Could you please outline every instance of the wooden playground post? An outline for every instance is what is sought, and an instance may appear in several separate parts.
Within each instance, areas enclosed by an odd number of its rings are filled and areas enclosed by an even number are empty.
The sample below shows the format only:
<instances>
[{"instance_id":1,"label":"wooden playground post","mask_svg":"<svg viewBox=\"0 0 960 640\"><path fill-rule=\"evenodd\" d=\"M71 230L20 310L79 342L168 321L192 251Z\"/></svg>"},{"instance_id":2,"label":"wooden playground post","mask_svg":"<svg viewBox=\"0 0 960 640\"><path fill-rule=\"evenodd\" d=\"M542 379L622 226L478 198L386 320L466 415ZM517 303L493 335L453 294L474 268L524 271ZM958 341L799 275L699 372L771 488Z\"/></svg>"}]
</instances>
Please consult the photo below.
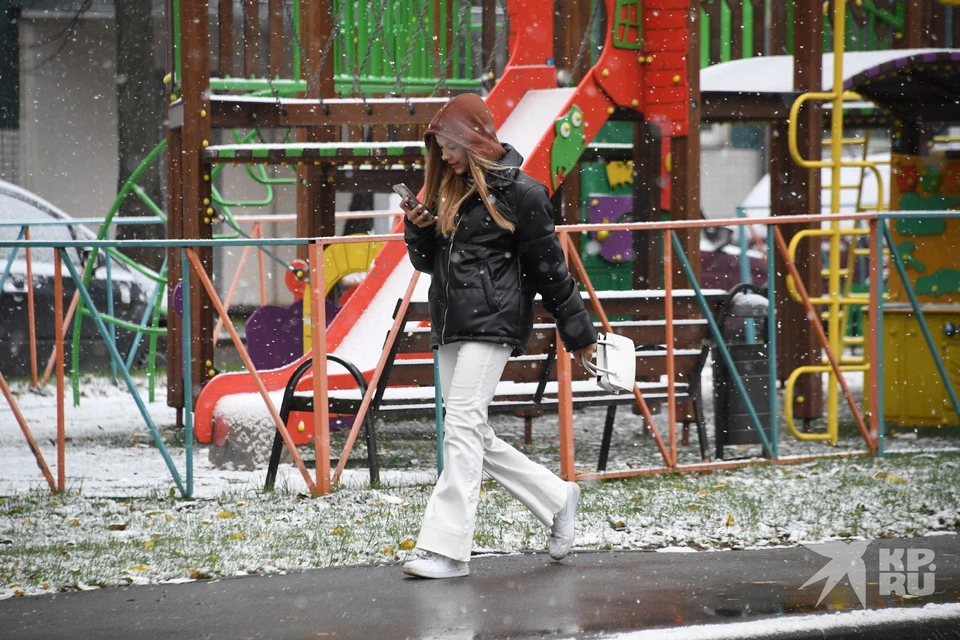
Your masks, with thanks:
<instances>
[{"instance_id":1,"label":"wooden playground post","mask_svg":"<svg viewBox=\"0 0 960 640\"><path fill-rule=\"evenodd\" d=\"M333 69L333 55L323 55L333 44L332 37L333 17L328 10L327 3L320 0L304 0L301 6L301 31L299 40L304 48L302 53L303 75L307 83L307 98L324 99L334 95ZM297 237L310 238L335 235L335 177L338 169L331 163L299 163L297 171ZM309 126L298 130L297 137L298 141L307 143L330 142L335 140L334 128L328 126ZM297 250L298 259L309 260L309 246L300 246Z\"/></svg>"},{"instance_id":2,"label":"wooden playground post","mask_svg":"<svg viewBox=\"0 0 960 640\"><path fill-rule=\"evenodd\" d=\"M218 70L220 77L226 78L234 75L234 0L218 0Z\"/></svg>"},{"instance_id":3,"label":"wooden playground post","mask_svg":"<svg viewBox=\"0 0 960 640\"><path fill-rule=\"evenodd\" d=\"M177 424L180 425L182 421L181 411L184 405L184 378L181 341L183 320L174 310L174 290L180 280L181 268L181 250L172 247L167 250L167 282L166 293L168 314L167 319L167 350L170 355L167 359L167 405L178 409ZM182 128L169 127L167 131L167 192L168 238L183 238L182 221L183 204L180 180L181 172ZM168 107L168 122L170 111Z\"/></svg>"},{"instance_id":4,"label":"wooden playground post","mask_svg":"<svg viewBox=\"0 0 960 640\"><path fill-rule=\"evenodd\" d=\"M663 143L658 126L639 120L634 122L633 139L633 203L632 218L634 222L652 222L659 221L661 217L661 201L660 178L662 174L661 149ZM647 232L633 232L634 264L632 285L634 289L646 289L659 288L661 281L660 244L661 238L660 234Z\"/></svg>"},{"instance_id":5,"label":"wooden playground post","mask_svg":"<svg viewBox=\"0 0 960 640\"><path fill-rule=\"evenodd\" d=\"M176 68L173 43L168 47L167 66L168 72L165 95L166 114L167 164L167 237L171 239L183 239L182 217L183 207L181 178L182 126L175 126L172 105L176 86L174 80L179 81L174 75ZM167 350L169 355L167 365L167 405L176 408L176 425L182 426L182 410L184 406L184 378L181 341L182 319L176 312L170 312L167 318ZM172 247L167 250L167 268L166 305L168 310L174 310L174 290L180 280L181 268L181 252L178 248ZM174 23L180 18L174 13L174 0L166 0L165 6L169 33L173 34L179 25ZM79 300L78 290L74 297L74 304Z\"/></svg>"},{"instance_id":6,"label":"wooden playground post","mask_svg":"<svg viewBox=\"0 0 960 640\"><path fill-rule=\"evenodd\" d=\"M821 204L820 171L799 167L792 161L788 146L788 124L784 121L774 126L770 140L771 216L819 214ZM784 381L793 370L803 366L821 365L820 346L807 320L805 310L790 298L786 285L787 270L782 258L776 255L776 310L782 324L784 334L778 349L778 378ZM801 91L821 91L823 9L819 0L798 0L795 6L794 49L794 90ZM814 376L803 376L797 383L798 389L792 415L801 416L808 422L821 416L823 409L823 390L820 380ZM822 142L822 116L817 109L809 108L801 111L798 123L798 145L804 158L820 158ZM821 262L818 250L812 250L797 256L796 266L811 296L819 296L822 289L820 273ZM777 25L773 36L785 38L771 43L773 52L784 51L786 46L786 12L782 16L783 25ZM810 222L780 226L787 241L800 231L811 227Z\"/></svg>"},{"instance_id":7,"label":"wooden playground post","mask_svg":"<svg viewBox=\"0 0 960 640\"><path fill-rule=\"evenodd\" d=\"M207 240L212 239L212 165L203 159L204 148L210 144L212 131L210 113L209 9L207 0L190 0L180 3L181 54L182 76L180 80L182 109L180 181L182 192L182 208L181 229L183 238ZM190 295L191 351L192 355L191 370L186 377L192 386L194 399L198 396L204 382L210 378L214 362L213 305L197 275L191 272ZM207 275L213 272L213 247L196 247L196 253Z\"/></svg>"}]
</instances>

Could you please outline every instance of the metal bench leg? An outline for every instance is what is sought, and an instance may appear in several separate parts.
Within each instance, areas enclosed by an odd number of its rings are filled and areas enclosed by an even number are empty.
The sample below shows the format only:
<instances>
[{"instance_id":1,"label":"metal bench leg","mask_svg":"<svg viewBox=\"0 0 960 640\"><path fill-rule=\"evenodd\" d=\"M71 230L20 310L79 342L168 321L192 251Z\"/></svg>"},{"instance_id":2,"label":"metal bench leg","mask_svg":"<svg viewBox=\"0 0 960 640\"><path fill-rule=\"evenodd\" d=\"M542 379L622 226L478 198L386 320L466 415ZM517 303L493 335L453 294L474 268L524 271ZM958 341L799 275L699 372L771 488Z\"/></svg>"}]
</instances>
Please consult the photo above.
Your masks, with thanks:
<instances>
[{"instance_id":1,"label":"metal bench leg","mask_svg":"<svg viewBox=\"0 0 960 640\"><path fill-rule=\"evenodd\" d=\"M368 414L364 419L364 428L367 447L370 481L371 486L379 483L379 467L375 428L372 417Z\"/></svg>"},{"instance_id":2,"label":"metal bench leg","mask_svg":"<svg viewBox=\"0 0 960 640\"><path fill-rule=\"evenodd\" d=\"M607 410L599 458L597 467L598 471L606 471L607 462L616 412L616 405L609 405Z\"/></svg>"},{"instance_id":3,"label":"metal bench leg","mask_svg":"<svg viewBox=\"0 0 960 640\"><path fill-rule=\"evenodd\" d=\"M693 409L697 427L697 432L701 458L702 461L709 461L708 446L708 441L703 413L700 407L700 402L699 399L693 403Z\"/></svg>"},{"instance_id":4,"label":"metal bench leg","mask_svg":"<svg viewBox=\"0 0 960 640\"><path fill-rule=\"evenodd\" d=\"M528 415L524 415L524 442L528 445L533 443L532 435L532 416Z\"/></svg>"},{"instance_id":5,"label":"metal bench leg","mask_svg":"<svg viewBox=\"0 0 960 640\"><path fill-rule=\"evenodd\" d=\"M690 438L690 422L686 421L682 423L681 442L681 446L688 446Z\"/></svg>"},{"instance_id":6,"label":"metal bench leg","mask_svg":"<svg viewBox=\"0 0 960 640\"><path fill-rule=\"evenodd\" d=\"M264 491L271 491L274 487L280 460L284 445L282 437L279 430L275 430L275 435L270 456L266 478L264 487Z\"/></svg>"}]
</instances>

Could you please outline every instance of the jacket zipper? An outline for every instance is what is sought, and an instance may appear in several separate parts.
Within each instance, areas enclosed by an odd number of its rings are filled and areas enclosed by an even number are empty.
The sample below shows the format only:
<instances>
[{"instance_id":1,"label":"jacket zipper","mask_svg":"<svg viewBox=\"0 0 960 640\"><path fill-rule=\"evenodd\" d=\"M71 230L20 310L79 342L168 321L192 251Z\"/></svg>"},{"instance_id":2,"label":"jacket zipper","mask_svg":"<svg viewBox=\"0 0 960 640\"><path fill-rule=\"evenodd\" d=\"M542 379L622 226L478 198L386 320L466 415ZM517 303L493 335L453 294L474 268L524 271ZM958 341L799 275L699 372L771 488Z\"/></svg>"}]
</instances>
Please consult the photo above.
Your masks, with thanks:
<instances>
[{"instance_id":1,"label":"jacket zipper","mask_svg":"<svg viewBox=\"0 0 960 640\"><path fill-rule=\"evenodd\" d=\"M449 285L451 269L451 263L453 243L460 223L462 219L462 215L456 219L454 234L452 234L448 247L447 274L445 285L445 305L443 321L443 326L441 331L440 344L445 344L445 337L447 325L447 315L450 304L449 297Z\"/></svg>"}]
</instances>

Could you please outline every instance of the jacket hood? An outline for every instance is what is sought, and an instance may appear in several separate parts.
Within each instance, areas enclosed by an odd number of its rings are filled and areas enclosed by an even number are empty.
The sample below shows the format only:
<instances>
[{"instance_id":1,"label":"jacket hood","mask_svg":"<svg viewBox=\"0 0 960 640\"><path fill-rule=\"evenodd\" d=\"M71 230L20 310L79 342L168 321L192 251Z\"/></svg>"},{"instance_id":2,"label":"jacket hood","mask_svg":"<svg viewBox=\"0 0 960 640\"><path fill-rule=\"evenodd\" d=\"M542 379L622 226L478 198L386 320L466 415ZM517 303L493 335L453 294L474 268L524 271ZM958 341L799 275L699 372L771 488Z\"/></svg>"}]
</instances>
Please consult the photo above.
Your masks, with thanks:
<instances>
[{"instance_id":1,"label":"jacket hood","mask_svg":"<svg viewBox=\"0 0 960 640\"><path fill-rule=\"evenodd\" d=\"M463 146L475 154L492 161L500 161L504 154L504 148L498 140L493 118L484 100L475 94L468 93L455 96L440 109L430 123L424 134L424 139L427 143L431 137L440 136L447 138Z\"/></svg>"},{"instance_id":2,"label":"jacket hood","mask_svg":"<svg viewBox=\"0 0 960 640\"><path fill-rule=\"evenodd\" d=\"M503 143L502 145L506 152L499 162L499 166L495 169L491 171L488 177L488 184L497 187L504 187L516 181L519 175L524 160L517 150L509 144Z\"/></svg>"}]
</instances>

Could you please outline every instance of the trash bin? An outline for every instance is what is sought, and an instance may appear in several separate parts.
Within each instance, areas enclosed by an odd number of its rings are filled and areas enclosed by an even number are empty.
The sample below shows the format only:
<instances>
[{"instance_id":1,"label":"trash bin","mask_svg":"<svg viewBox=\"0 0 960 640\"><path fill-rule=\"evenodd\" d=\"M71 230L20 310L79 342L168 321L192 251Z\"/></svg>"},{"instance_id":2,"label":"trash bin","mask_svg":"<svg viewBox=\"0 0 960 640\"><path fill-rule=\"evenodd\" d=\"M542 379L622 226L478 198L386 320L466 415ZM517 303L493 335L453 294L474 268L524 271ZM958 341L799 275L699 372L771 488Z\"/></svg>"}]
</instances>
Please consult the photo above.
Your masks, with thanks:
<instances>
[{"instance_id":1,"label":"trash bin","mask_svg":"<svg viewBox=\"0 0 960 640\"><path fill-rule=\"evenodd\" d=\"M728 352L769 442L770 394L768 371L768 346L761 336L753 344L736 335L746 332L730 332L725 328L728 318L753 318L758 326L757 334L764 337L768 300L755 292L761 290L753 285L745 283L732 288L717 315L717 324L723 333ZM724 446L729 445L760 444L761 440L753 425L745 400L740 394L718 346L712 346L716 454L717 458L723 458Z\"/></svg>"}]
</instances>

